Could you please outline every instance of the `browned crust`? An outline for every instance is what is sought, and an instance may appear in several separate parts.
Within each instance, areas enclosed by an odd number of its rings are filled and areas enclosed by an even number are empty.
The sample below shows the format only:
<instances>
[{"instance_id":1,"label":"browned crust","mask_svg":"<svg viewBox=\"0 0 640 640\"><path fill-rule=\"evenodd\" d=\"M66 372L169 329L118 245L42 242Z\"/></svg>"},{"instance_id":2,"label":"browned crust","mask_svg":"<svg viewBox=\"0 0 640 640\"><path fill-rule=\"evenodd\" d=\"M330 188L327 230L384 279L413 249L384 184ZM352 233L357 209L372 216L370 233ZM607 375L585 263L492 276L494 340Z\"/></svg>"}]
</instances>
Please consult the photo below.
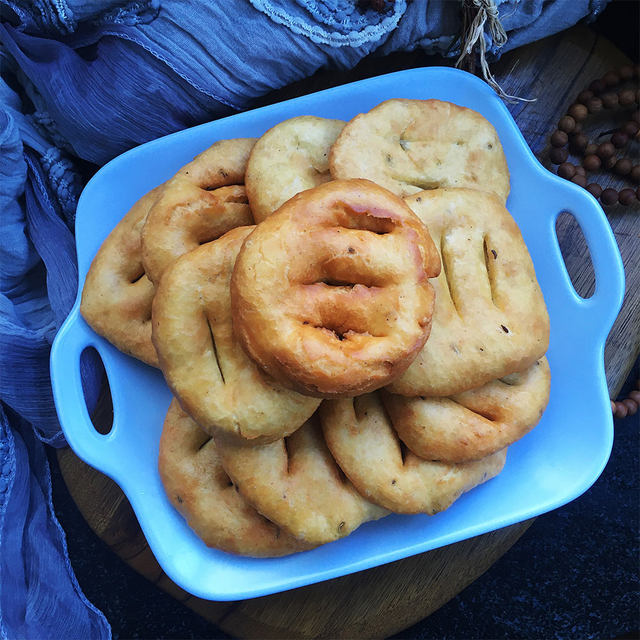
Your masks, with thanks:
<instances>
[{"instance_id":1,"label":"browned crust","mask_svg":"<svg viewBox=\"0 0 640 640\"><path fill-rule=\"evenodd\" d=\"M255 511L242 497L223 469L214 440L207 434L185 413L180 408L175 398L170 406L166 417L160 442L158 468L167 495L172 504L185 518L192 529L208 546L232 553L256 557L269 557L286 555L311 547L289 535Z\"/></svg>"},{"instance_id":2,"label":"browned crust","mask_svg":"<svg viewBox=\"0 0 640 640\"><path fill-rule=\"evenodd\" d=\"M256 223L260 222L270 215L291 197L302 191L316 186L332 179L329 170L329 154L330 148L344 126L344 121L321 118L313 116L299 116L282 122L269 129L257 142L252 151L248 162L245 180L248 197Z\"/></svg>"},{"instance_id":3,"label":"browned crust","mask_svg":"<svg viewBox=\"0 0 640 640\"><path fill-rule=\"evenodd\" d=\"M426 228L401 200L366 179L329 182L294 196L274 214L259 224L245 242L237 260L231 283L234 330L246 351L268 374L286 386L317 397L351 396L382 386L402 373L425 343L429 333L434 298L429 279L438 273L440 266L436 250Z\"/></svg>"},{"instance_id":4,"label":"browned crust","mask_svg":"<svg viewBox=\"0 0 640 640\"><path fill-rule=\"evenodd\" d=\"M162 191L162 184L139 199L108 236L97 253L87 274L83 289L80 310L84 318L93 329L122 351L158 368L158 359L151 340L151 309L155 288L147 276L142 263L141 230L150 209Z\"/></svg>"},{"instance_id":5,"label":"browned crust","mask_svg":"<svg viewBox=\"0 0 640 640\"><path fill-rule=\"evenodd\" d=\"M225 469L245 498L262 514L300 540L313 545L323 544L346 536L364 522L382 517L388 512L364 499L342 475L326 446L317 420L313 418L287 438L267 445L253 446L224 438L215 439Z\"/></svg>"},{"instance_id":6,"label":"browned crust","mask_svg":"<svg viewBox=\"0 0 640 640\"><path fill-rule=\"evenodd\" d=\"M334 179L367 178L401 196L408 196L425 189L444 188L471 188L493 192L505 203L510 190L509 173L503 149L494 127L479 113L452 103L432 99L428 100L393 99L383 102L368 112L357 116L347 124L331 149L330 158L330 170Z\"/></svg>"},{"instance_id":7,"label":"browned crust","mask_svg":"<svg viewBox=\"0 0 640 640\"><path fill-rule=\"evenodd\" d=\"M363 496L387 509L401 513L426 513L432 515L447 508L463 493L497 475L503 467L506 457L506 449L478 461L456 464L428 461L420 458L403 448L377 394L368 394L352 399L344 399L324 402L320 410L323 432L329 449L345 474Z\"/></svg>"},{"instance_id":8,"label":"browned crust","mask_svg":"<svg viewBox=\"0 0 640 640\"><path fill-rule=\"evenodd\" d=\"M449 397L404 397L383 392L382 399L396 432L409 449L421 458L456 463L481 459L510 445L524 436L538 423L548 403L550 388L550 371L546 358L542 358L526 370L499 380L492 381L480 387Z\"/></svg>"},{"instance_id":9,"label":"browned crust","mask_svg":"<svg viewBox=\"0 0 640 640\"><path fill-rule=\"evenodd\" d=\"M206 244L180 258L167 269L158 288L153 304L153 339L166 381L186 411L208 432L214 434L219 431L260 442L276 440L294 431L311 416L319 404L319 400L303 396L281 386L266 376L248 357L234 336L232 324L229 284L234 263L243 241L251 231L253 227L241 227L232 230L217 240Z\"/></svg>"},{"instance_id":10,"label":"browned crust","mask_svg":"<svg viewBox=\"0 0 640 640\"><path fill-rule=\"evenodd\" d=\"M249 155L255 142L253 137L218 141L182 168L166 183L165 188L149 213L142 232L143 246L143 262L149 278L157 285L164 271L179 257L206 242L214 240L233 228L253 224L253 218L244 187L244 176Z\"/></svg>"},{"instance_id":11,"label":"browned crust","mask_svg":"<svg viewBox=\"0 0 640 640\"><path fill-rule=\"evenodd\" d=\"M429 341L404 374L389 385L389 391L398 395L447 397L526 369L542 357L548 348L550 324L545 302L535 274L533 263L516 222L496 196L471 189L439 189L420 193L405 200L428 228L441 255L443 267L439 277L432 281L437 299Z\"/></svg>"}]
</instances>

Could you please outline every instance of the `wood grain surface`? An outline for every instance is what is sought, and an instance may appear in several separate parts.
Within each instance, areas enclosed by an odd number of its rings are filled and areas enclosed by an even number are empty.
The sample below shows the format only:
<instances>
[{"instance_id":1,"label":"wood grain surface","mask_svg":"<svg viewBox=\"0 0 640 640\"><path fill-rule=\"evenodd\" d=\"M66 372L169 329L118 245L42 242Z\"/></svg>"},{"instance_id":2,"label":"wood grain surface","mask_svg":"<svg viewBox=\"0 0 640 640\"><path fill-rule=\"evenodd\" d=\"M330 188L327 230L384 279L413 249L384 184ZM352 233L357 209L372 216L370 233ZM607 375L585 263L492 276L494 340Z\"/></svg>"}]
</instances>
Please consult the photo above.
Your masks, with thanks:
<instances>
[{"instance_id":1,"label":"wood grain surface","mask_svg":"<svg viewBox=\"0 0 640 640\"><path fill-rule=\"evenodd\" d=\"M68 448L58 452L60 466L71 495L94 532L128 564L164 590L233 636L252 638L294 638L355 637L382 638L416 623L443 605L484 572L515 543L531 524L530 520L462 542L367 571L288 592L236 603L216 603L194 598L172 583L160 568L147 545L129 503L115 483L81 462ZM548 168L548 140L556 124L577 95L590 81L629 61L613 45L583 26L506 54L494 67L495 75L507 93L537 99L533 102L513 104L509 107L530 146ZM615 397L637 357L640 346L638 327L640 323L640 232L638 208L616 206L607 210L625 265L627 288L623 307L606 344L605 365L610 393ZM266 102L273 102L377 74L432 62L419 52L376 61L368 61L349 73L322 74L267 96ZM567 267L578 292L585 296L593 290L594 280L584 240L571 216L565 216L558 223L558 234ZM603 187L612 184L619 188L622 184L604 174L596 179Z\"/></svg>"}]
</instances>

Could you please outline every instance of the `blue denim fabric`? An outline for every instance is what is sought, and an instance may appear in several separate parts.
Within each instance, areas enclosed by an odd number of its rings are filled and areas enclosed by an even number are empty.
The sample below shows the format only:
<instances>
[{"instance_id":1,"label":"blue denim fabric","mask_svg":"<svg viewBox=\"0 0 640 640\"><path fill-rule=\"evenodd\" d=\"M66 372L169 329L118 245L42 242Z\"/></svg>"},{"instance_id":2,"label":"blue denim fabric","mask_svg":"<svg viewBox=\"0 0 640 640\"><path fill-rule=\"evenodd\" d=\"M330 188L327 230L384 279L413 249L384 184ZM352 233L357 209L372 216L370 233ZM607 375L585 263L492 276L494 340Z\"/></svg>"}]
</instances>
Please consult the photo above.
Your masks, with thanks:
<instances>
[{"instance_id":1,"label":"blue denim fabric","mask_svg":"<svg viewBox=\"0 0 640 640\"><path fill-rule=\"evenodd\" d=\"M105 618L85 597L79 587L69 562L64 533L55 517L51 499L51 481L44 446L35 436L30 425L0 402L0 546L0 638L12 640L19 638L40 640L83 639L101 640L110 637L110 628Z\"/></svg>"},{"instance_id":2,"label":"blue denim fabric","mask_svg":"<svg viewBox=\"0 0 640 640\"><path fill-rule=\"evenodd\" d=\"M0 501L0 638L106 638L110 633L106 619L85 600L69 565L63 534L51 506L50 480L42 442L61 447L64 443L53 404L48 365L50 343L76 298L77 276L73 230L76 203L82 186L95 168L133 146L168 133L250 107L253 101L267 92L306 77L323 68L350 69L366 55L422 47L430 53L457 54L452 45L459 28L459 3L451 0L392 0L381 13L347 0L0 0L3 20L0 26L0 198ZM509 40L499 51L486 35L488 50L494 55L566 28L589 14L592 18L604 8L606 0L496 0ZM82 370L89 406L96 399L99 380L89 361Z\"/></svg>"}]
</instances>

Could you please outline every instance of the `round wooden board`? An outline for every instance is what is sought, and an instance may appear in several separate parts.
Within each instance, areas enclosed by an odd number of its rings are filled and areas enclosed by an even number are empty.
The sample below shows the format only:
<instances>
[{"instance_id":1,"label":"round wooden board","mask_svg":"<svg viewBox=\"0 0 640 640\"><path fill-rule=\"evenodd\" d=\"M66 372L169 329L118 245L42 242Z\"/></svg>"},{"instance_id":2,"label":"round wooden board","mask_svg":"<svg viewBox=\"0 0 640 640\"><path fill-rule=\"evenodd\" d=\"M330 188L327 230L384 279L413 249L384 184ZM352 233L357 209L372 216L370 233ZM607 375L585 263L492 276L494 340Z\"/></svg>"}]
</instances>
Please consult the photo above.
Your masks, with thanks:
<instances>
[{"instance_id":1,"label":"round wooden board","mask_svg":"<svg viewBox=\"0 0 640 640\"><path fill-rule=\"evenodd\" d=\"M79 460L68 448L57 452L61 471L74 500L93 531L128 564L163 589L232 636L251 638L385 637L410 626L431 614L481 575L519 539L533 521L527 521L462 542L367 571L288 592L241 602L221 603L194 598L171 582L159 567L144 538L129 503L115 483ZM536 102L511 105L511 110L533 151L544 159L549 137L559 117L565 113L573 97L593 79L629 60L608 41L597 36L586 27L581 26L509 53L494 68L495 75L507 93L538 98ZM640 266L636 258L640 251L637 209L618 207L607 211L625 263L628 290L623 307L606 345L605 364L610 392L614 398L638 356L640 337L635 329L640 323ZM569 272L580 294L593 289L593 278L587 250L572 218L558 222L558 235ZM384 60L376 62L374 72L322 74L268 97L273 102L379 73L397 70L384 65ZM602 176L598 181L604 186L616 179Z\"/></svg>"},{"instance_id":2,"label":"round wooden board","mask_svg":"<svg viewBox=\"0 0 640 640\"><path fill-rule=\"evenodd\" d=\"M518 540L533 521L528 521L420 555L333 580L278 594L239 602L224 603L207 601L191 596L172 582L161 569L148 546L126 497L114 482L85 464L69 448L57 452L61 471L72 497L94 532L128 564L170 594L231 635L246 638L361 638L381 638L408 627L435 611L482 574Z\"/></svg>"}]
</instances>

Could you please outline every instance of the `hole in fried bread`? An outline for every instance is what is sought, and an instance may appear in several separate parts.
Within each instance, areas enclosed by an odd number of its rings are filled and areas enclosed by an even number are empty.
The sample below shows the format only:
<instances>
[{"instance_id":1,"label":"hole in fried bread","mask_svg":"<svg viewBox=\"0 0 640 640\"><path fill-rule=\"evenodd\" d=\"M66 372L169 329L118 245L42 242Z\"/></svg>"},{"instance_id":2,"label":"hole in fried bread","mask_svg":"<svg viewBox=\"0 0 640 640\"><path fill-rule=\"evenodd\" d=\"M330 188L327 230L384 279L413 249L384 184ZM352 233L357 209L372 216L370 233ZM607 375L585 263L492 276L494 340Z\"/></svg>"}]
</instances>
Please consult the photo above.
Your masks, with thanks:
<instances>
[{"instance_id":1,"label":"hole in fried bread","mask_svg":"<svg viewBox=\"0 0 640 640\"><path fill-rule=\"evenodd\" d=\"M497 252L491 248L486 234L483 239L483 248L485 261L485 265L490 291L492 303L497 306L496 302L495 291L496 284L495 281L495 262L497 259Z\"/></svg>"},{"instance_id":2,"label":"hole in fried bread","mask_svg":"<svg viewBox=\"0 0 640 640\"><path fill-rule=\"evenodd\" d=\"M486 409L479 409L476 407L470 407L460 402L451 399L452 402L466 410L476 414L485 419L491 422L494 422L498 419L496 413Z\"/></svg>"},{"instance_id":3,"label":"hole in fried bread","mask_svg":"<svg viewBox=\"0 0 640 640\"><path fill-rule=\"evenodd\" d=\"M355 417L357 422L361 422L368 417L368 411L365 403L363 398L361 396L353 398L353 405Z\"/></svg>"},{"instance_id":4,"label":"hole in fried bread","mask_svg":"<svg viewBox=\"0 0 640 640\"><path fill-rule=\"evenodd\" d=\"M595 276L588 246L581 228L574 216L569 212L561 212L556 220L556 233L567 273L577 294L584 299L590 298L595 290Z\"/></svg>"},{"instance_id":5,"label":"hole in fried bread","mask_svg":"<svg viewBox=\"0 0 640 640\"><path fill-rule=\"evenodd\" d=\"M217 348L214 334L209 319L205 313L205 320L209 329L212 346L213 353L223 384L225 384L225 379L218 352Z\"/></svg>"},{"instance_id":6,"label":"hole in fried bread","mask_svg":"<svg viewBox=\"0 0 640 640\"><path fill-rule=\"evenodd\" d=\"M440 242L440 253L442 266L441 270L448 294L455 312L460 315L454 294L454 288L451 277L450 268L450 261L446 247L445 234L442 234Z\"/></svg>"},{"instance_id":7,"label":"hole in fried bread","mask_svg":"<svg viewBox=\"0 0 640 640\"><path fill-rule=\"evenodd\" d=\"M142 265L143 264L140 264L138 269L133 276L132 275L129 279L130 284L134 284L141 280L146 274L146 273Z\"/></svg>"},{"instance_id":8,"label":"hole in fried bread","mask_svg":"<svg viewBox=\"0 0 640 640\"><path fill-rule=\"evenodd\" d=\"M388 210L380 209L374 207L363 205L361 208L341 201L337 206L339 210L335 212L338 224L334 226L339 233L340 228L351 230L356 230L372 232L378 235L384 235L393 232L398 223L388 216Z\"/></svg>"},{"instance_id":9,"label":"hole in fried bread","mask_svg":"<svg viewBox=\"0 0 640 640\"><path fill-rule=\"evenodd\" d=\"M351 289L359 283L355 283L347 281L340 280L328 278L323 278L323 279L313 284L324 284L331 287L338 287ZM368 286L362 284L359 286Z\"/></svg>"},{"instance_id":10,"label":"hole in fried bread","mask_svg":"<svg viewBox=\"0 0 640 640\"><path fill-rule=\"evenodd\" d=\"M344 289L351 290L357 287L370 291L383 289L388 282L384 277L387 274L371 273L358 273L355 266L349 271L350 265L345 262L349 259L343 255L344 262L340 265L337 260L330 263L328 262L322 265L320 274L312 274L317 278L310 282L300 282L305 286L314 286L329 289Z\"/></svg>"},{"instance_id":11,"label":"hole in fried bread","mask_svg":"<svg viewBox=\"0 0 640 640\"><path fill-rule=\"evenodd\" d=\"M442 181L440 180L419 179L413 178L410 179L399 176L390 176L394 179L408 186L416 187L421 190L432 190L440 188L442 185Z\"/></svg>"},{"instance_id":12,"label":"hole in fried bread","mask_svg":"<svg viewBox=\"0 0 640 640\"><path fill-rule=\"evenodd\" d=\"M357 336L371 338L378 338L385 337L372 334L366 331L359 331L342 327L338 328L322 325L316 325L312 324L308 321L302 321L302 325L311 327L311 328L319 330L341 342L346 341Z\"/></svg>"},{"instance_id":13,"label":"hole in fried bread","mask_svg":"<svg viewBox=\"0 0 640 640\"><path fill-rule=\"evenodd\" d=\"M405 444L403 441L398 438L397 437L398 447L399 445L400 454L403 467L406 463L407 459L411 453L409 449Z\"/></svg>"},{"instance_id":14,"label":"hole in fried bread","mask_svg":"<svg viewBox=\"0 0 640 640\"><path fill-rule=\"evenodd\" d=\"M283 447L286 460L286 473L289 474L290 470L291 460L292 456L290 448L289 438L285 437L283 440Z\"/></svg>"},{"instance_id":15,"label":"hole in fried bread","mask_svg":"<svg viewBox=\"0 0 640 640\"><path fill-rule=\"evenodd\" d=\"M201 246L207 244L216 240L220 237L221 237L220 234L216 233L198 240L197 245Z\"/></svg>"},{"instance_id":16,"label":"hole in fried bread","mask_svg":"<svg viewBox=\"0 0 640 640\"><path fill-rule=\"evenodd\" d=\"M241 184L225 185L205 185L200 187L202 190L211 192L215 191L219 191L224 194L224 190L232 191L236 191L237 187L241 187L245 186ZM218 174L223 178L227 178L229 174L221 170Z\"/></svg>"},{"instance_id":17,"label":"hole in fried bread","mask_svg":"<svg viewBox=\"0 0 640 640\"><path fill-rule=\"evenodd\" d=\"M86 347L81 354L79 366L81 371L82 388L85 401L93 427L99 434L106 435L112 430L114 413L110 386L103 362L97 350L92 347Z\"/></svg>"},{"instance_id":18,"label":"hole in fried bread","mask_svg":"<svg viewBox=\"0 0 640 640\"><path fill-rule=\"evenodd\" d=\"M205 448L213 439L212 437L208 437L200 444L197 450L198 452Z\"/></svg>"}]
</instances>

